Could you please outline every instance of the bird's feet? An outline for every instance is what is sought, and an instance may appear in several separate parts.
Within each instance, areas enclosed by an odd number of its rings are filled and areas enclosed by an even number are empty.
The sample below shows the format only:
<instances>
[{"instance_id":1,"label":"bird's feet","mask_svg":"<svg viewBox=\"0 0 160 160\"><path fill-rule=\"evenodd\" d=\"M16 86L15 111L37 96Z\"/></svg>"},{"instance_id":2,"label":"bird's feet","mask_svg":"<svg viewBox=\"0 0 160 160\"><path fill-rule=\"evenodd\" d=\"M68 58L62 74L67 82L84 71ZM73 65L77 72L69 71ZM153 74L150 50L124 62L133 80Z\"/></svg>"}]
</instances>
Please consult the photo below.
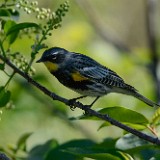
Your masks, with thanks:
<instances>
[{"instance_id":1,"label":"bird's feet","mask_svg":"<svg viewBox=\"0 0 160 160\"><path fill-rule=\"evenodd\" d=\"M71 98L68 102L68 104L71 110L74 111L76 107L75 108L74 104L76 101L74 98L72 100Z\"/></svg>"},{"instance_id":2,"label":"bird's feet","mask_svg":"<svg viewBox=\"0 0 160 160\"><path fill-rule=\"evenodd\" d=\"M76 100L81 99L87 96L80 96L82 97L73 98L69 100L68 105L69 105L71 110L74 111L76 107L75 107L74 103L76 102L77 103L81 103Z\"/></svg>"},{"instance_id":3,"label":"bird's feet","mask_svg":"<svg viewBox=\"0 0 160 160\"><path fill-rule=\"evenodd\" d=\"M81 110L82 108L85 112L84 113L85 116L90 116L90 112L89 111L91 110L89 110L98 99L100 97L96 97L96 99L89 105L84 105L78 101L76 100L83 98L87 96L82 96L80 97L71 99L68 101L68 105L69 105L71 110L74 111L76 107L75 104L76 103L77 103L82 106Z\"/></svg>"},{"instance_id":4,"label":"bird's feet","mask_svg":"<svg viewBox=\"0 0 160 160\"><path fill-rule=\"evenodd\" d=\"M87 109L85 109L83 114L86 116L90 116L90 113L88 109L86 108L89 108L89 110L92 106L92 104L88 105L84 105L84 107Z\"/></svg>"}]
</instances>

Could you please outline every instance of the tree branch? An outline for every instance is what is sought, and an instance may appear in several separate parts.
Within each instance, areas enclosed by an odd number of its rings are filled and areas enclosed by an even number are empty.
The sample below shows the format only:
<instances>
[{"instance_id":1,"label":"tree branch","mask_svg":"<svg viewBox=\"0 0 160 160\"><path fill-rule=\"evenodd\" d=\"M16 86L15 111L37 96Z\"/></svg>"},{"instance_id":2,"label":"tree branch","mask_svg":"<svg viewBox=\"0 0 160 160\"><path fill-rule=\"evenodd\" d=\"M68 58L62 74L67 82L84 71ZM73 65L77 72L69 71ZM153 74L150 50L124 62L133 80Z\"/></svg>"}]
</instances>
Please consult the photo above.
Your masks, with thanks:
<instances>
[{"instance_id":1,"label":"tree branch","mask_svg":"<svg viewBox=\"0 0 160 160\"><path fill-rule=\"evenodd\" d=\"M102 114L91 109L92 108L87 107L84 105L82 103L73 101L71 105L73 106L81 109L88 113L89 115L97 117L108 122L112 124L133 134L144 140L145 140L154 144L160 145L160 141L157 137L153 137L144 133L141 132L137 130L127 126L108 116L109 115ZM37 88L45 94L52 98L53 100L57 100L67 105L71 104L70 103L70 101L62 97L61 97L50 91L46 88L40 84L38 83L34 80L27 74L22 71L18 68L11 62L8 59L4 58L0 53L0 59L3 61L14 70L14 72L20 75L25 79L31 84Z\"/></svg>"}]
</instances>

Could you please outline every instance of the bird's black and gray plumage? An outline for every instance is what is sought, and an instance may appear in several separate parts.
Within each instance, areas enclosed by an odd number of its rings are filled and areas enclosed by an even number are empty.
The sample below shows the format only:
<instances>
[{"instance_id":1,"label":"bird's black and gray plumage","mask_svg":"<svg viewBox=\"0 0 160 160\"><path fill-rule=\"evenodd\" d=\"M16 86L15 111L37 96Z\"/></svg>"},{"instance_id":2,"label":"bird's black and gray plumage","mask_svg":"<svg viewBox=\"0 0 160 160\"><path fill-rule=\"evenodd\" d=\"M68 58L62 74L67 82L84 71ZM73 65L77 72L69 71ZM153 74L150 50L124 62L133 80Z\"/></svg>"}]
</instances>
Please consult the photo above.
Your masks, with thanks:
<instances>
[{"instance_id":1,"label":"bird's black and gray plumage","mask_svg":"<svg viewBox=\"0 0 160 160\"><path fill-rule=\"evenodd\" d=\"M153 102L139 93L138 92L134 87L125 83L123 79L113 71L106 67L100 64L91 58L82 54L71 52L68 51L62 48L56 47L48 49L44 52L41 58L36 62L44 62L44 63L48 69L59 81L61 83L65 86L83 95L84 96L92 96L96 97L95 101L92 104L100 97L109 93L120 93L133 96L137 98L150 106L154 107L155 106L159 106L159 105Z\"/></svg>"}]
</instances>

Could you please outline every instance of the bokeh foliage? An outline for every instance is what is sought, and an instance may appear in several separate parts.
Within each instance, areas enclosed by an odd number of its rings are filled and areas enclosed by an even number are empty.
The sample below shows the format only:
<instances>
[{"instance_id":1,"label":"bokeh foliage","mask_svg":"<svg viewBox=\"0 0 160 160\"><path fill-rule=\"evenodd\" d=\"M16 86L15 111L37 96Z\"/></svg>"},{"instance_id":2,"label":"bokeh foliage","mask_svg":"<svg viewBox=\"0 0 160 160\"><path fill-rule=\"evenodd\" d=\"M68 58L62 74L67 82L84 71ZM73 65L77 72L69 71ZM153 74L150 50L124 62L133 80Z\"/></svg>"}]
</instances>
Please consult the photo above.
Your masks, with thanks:
<instances>
[{"instance_id":1,"label":"bokeh foliage","mask_svg":"<svg viewBox=\"0 0 160 160\"><path fill-rule=\"evenodd\" d=\"M4 58L8 58L21 70L29 74L42 84L63 97L70 98L76 97L77 94L65 88L58 83L56 79L52 77L44 67L34 63L47 46L60 46L70 50L85 53L116 71L131 84L140 89L140 92L151 99L156 99L154 79L146 67L151 62L149 52L145 35L146 31L140 37L141 26L135 27L134 37L130 38L126 34L132 30L121 27L126 23L121 19L125 15L127 23L132 23L128 20L136 13L132 9L132 15L127 17L128 9L124 10L125 5L129 7L126 2L124 7L121 3L110 1L103 1L97 4L97 1L89 2L92 4L91 8L97 8L101 17L107 23L106 30L110 31L110 27L113 26L116 34L121 37L122 41L130 49L127 51L119 50L111 43L107 43L100 38L96 33L97 28L92 26L92 22L90 17L85 15L79 6L83 7L83 4L74 1L68 2L58 1L52 2L44 1L35 2L23 0L2 0L0 3L0 53ZM77 109L73 112L59 102L51 100L31 86L22 78L13 72L4 62L0 60L0 133L0 150L13 159L42 159L49 160L54 159L79 160L87 158L96 159L109 159L113 160L130 159L149 159L153 157L156 159L160 159L160 151L158 146L155 146L123 131L107 123L93 117L85 117L82 112ZM138 130L142 130L154 136L159 135L159 112L132 98L121 95L110 95L100 100L96 105L94 109L97 107L105 109L98 109L99 112L107 114L116 119ZM137 18L135 22L143 20L143 11L141 15L141 20ZM91 99L87 99L82 103L89 103ZM143 5L141 1L136 5L132 2L136 8L139 4ZM120 20L116 21L114 14L116 14ZM97 16L97 24L102 25L99 21ZM121 11L121 16L117 14ZM108 12L105 12L107 6ZM92 12L94 18L95 13ZM55 12L50 11L55 9Z\"/></svg>"}]
</instances>

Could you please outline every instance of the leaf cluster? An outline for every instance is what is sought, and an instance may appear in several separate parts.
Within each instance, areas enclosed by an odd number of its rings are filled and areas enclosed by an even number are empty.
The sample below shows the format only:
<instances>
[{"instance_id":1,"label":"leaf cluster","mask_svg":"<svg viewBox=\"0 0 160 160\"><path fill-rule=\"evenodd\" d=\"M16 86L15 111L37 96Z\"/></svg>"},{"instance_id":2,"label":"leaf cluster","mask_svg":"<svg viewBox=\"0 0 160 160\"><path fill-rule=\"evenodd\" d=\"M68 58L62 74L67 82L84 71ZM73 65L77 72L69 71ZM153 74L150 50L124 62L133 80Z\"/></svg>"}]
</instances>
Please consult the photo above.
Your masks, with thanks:
<instances>
[{"instance_id":1,"label":"leaf cluster","mask_svg":"<svg viewBox=\"0 0 160 160\"><path fill-rule=\"evenodd\" d=\"M154 146L147 142L142 140L131 134L127 134L120 138L116 139L111 138L107 138L101 142L99 143L89 139L85 139L73 140L60 144L56 139L51 139L47 141L43 144L35 146L31 150L27 150L27 141L32 135L32 133L27 133L20 137L15 147L10 146L7 150L2 149L4 150L2 151L8 154L7 155L13 159L16 159L18 156L20 160L21 159L36 160L34 159L43 160L52 160L53 158L57 160L63 160L65 156L65 160L82 160L85 158L89 158L99 160L107 160L105 159L114 160L128 160L139 159L144 160L153 158L157 160L160 158L159 148L158 146Z\"/></svg>"},{"instance_id":2,"label":"leaf cluster","mask_svg":"<svg viewBox=\"0 0 160 160\"><path fill-rule=\"evenodd\" d=\"M34 60L37 53L42 49L47 47L47 45L43 42L48 38L46 37L51 36L52 29L53 30L58 28L61 26L62 18L68 10L69 6L68 2L63 2L65 3L61 4L57 11L53 12L49 9L44 8L40 8L38 7L38 3L39 2L35 1L30 2L26 0L20 0L16 1L12 0L14 1L4 1L0 6L0 36L1 34L0 43L0 53L4 58L8 59L21 70L31 75L35 74L35 70L32 66ZM37 37L35 38L34 39L34 43L31 48L32 50L30 54L30 60L17 50L16 52L12 52L12 47L17 40L21 38L22 35L28 35L30 39L30 35L32 35L32 37ZM0 106L3 107L10 101L10 91L7 90L7 87L14 76L14 70L12 74L8 73L7 72L5 66L5 61L1 62L0 63L0 70L4 72L9 78L5 85L1 87L0 93L1 97L0 102L1 100L1 104ZM35 19L39 20L40 18L41 22L40 24L31 22L23 22L19 23L18 21L21 17L21 13L23 9L27 14L31 14L35 15ZM44 22L45 20L45 26L44 24L43 26Z\"/></svg>"}]
</instances>

